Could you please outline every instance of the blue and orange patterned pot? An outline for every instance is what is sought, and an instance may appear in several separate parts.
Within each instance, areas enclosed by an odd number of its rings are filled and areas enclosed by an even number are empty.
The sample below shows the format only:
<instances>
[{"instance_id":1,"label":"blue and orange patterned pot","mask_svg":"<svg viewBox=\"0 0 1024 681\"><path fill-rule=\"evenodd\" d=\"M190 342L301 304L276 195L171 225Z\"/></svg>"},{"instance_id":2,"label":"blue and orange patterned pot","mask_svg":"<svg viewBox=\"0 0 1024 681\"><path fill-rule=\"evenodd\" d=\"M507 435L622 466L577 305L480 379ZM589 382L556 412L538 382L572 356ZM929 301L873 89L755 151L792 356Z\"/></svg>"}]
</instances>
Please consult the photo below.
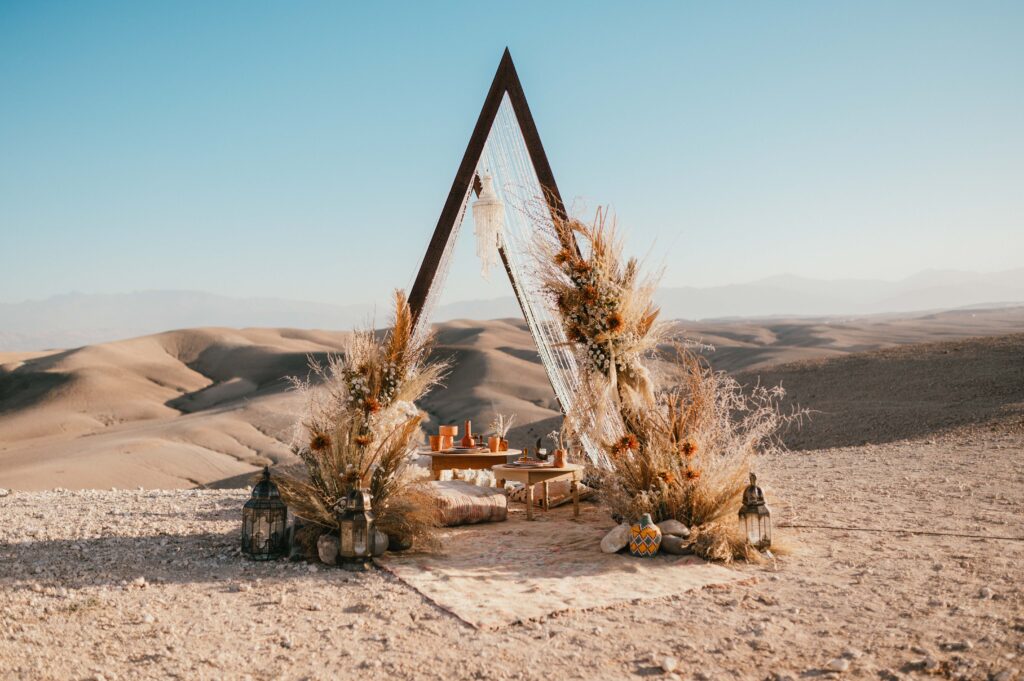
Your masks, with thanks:
<instances>
[{"instance_id":1,"label":"blue and orange patterned pot","mask_svg":"<svg viewBox=\"0 0 1024 681\"><path fill-rule=\"evenodd\" d=\"M631 525L629 549L632 555L638 557L654 557L658 552L662 539L662 532L653 521L650 514L644 514L639 521Z\"/></svg>"}]
</instances>

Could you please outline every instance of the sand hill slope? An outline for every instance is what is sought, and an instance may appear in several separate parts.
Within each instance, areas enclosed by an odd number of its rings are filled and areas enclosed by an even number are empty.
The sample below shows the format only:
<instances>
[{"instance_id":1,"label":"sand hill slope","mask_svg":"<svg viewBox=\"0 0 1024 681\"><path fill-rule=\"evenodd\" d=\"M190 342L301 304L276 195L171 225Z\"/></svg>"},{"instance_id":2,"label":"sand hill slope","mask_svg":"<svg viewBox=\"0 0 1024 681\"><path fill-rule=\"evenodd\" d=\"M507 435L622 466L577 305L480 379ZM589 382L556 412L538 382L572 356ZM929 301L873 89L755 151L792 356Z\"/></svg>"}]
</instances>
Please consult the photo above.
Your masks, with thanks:
<instances>
[{"instance_id":1,"label":"sand hill slope","mask_svg":"<svg viewBox=\"0 0 1024 681\"><path fill-rule=\"evenodd\" d=\"M238 484L264 464L294 462L288 444L300 406L288 389L287 377L306 374L307 357L341 351L347 334L340 332L263 329L206 328L175 331L65 351L37 353L0 353L0 487L27 489L114 487L178 488L223 483ZM825 446L919 434L985 416L1013 414L1020 397L1022 337L968 341L954 349L939 344L846 357L852 353L905 343L1018 329L1024 314L1019 310L945 314L915 319L730 322L687 327L687 334L715 342L718 350L709 356L715 367L732 370L748 368L743 380L782 381L798 404L822 411L806 430L791 435L794 446ZM559 411L531 337L521 320L459 321L438 324L436 356L454 361L445 387L429 395L420 405L429 416L427 427L471 419L478 430L485 429L495 412L518 414L514 442L529 445L559 422ZM807 358L814 363L763 369L778 360Z\"/></svg>"},{"instance_id":2,"label":"sand hill slope","mask_svg":"<svg viewBox=\"0 0 1024 681\"><path fill-rule=\"evenodd\" d=\"M785 442L792 449L813 449L874 444L927 437L966 427L1024 432L1024 334L900 346L836 358L801 361L738 374L741 381L783 386L787 392L785 405L806 407L814 410L808 421L786 433Z\"/></svg>"},{"instance_id":3,"label":"sand hill slope","mask_svg":"<svg viewBox=\"0 0 1024 681\"><path fill-rule=\"evenodd\" d=\"M270 329L204 328L170 332L54 353L0 353L0 487L27 489L109 487L185 488L226 479L242 479L264 464L295 461L288 447L300 405L288 389L287 377L306 375L307 357L341 351L347 333ZM427 398L421 406L431 418L427 425L471 419L482 429L495 411L518 414L522 424L556 417L558 409L531 339L522 322L494 321L485 323L455 322L440 327L435 355L453 360L453 369L444 387Z\"/></svg>"}]
</instances>

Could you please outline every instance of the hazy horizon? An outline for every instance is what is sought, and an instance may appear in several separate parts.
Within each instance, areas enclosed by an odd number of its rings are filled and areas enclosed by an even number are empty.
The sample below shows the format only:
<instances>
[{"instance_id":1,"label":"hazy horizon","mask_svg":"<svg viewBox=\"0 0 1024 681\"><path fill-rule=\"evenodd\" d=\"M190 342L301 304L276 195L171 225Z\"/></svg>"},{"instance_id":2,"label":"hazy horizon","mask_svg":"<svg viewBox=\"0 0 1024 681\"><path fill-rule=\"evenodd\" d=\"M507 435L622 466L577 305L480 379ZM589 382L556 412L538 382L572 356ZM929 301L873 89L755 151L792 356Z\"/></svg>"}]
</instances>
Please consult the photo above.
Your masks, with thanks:
<instances>
[{"instance_id":1,"label":"hazy horizon","mask_svg":"<svg viewBox=\"0 0 1024 681\"><path fill-rule=\"evenodd\" d=\"M197 327L343 329L384 324L391 313L387 299L370 304L290 299L279 297L231 297L199 290L176 289L139 291L104 294L71 293L17 303L0 303L0 351L26 351L86 345L177 329ZM993 273L975 273L963 271L924 271L898 281L868 280L816 280L784 275L719 287L661 287L654 295L664 318L699 321L735 319L866 317L893 314L911 317L936 311L1024 305L1024 268ZM445 301L434 310L432 323L458 319L482 320L521 317L521 311L503 272L492 278L495 285L504 280L505 295Z\"/></svg>"}]
</instances>

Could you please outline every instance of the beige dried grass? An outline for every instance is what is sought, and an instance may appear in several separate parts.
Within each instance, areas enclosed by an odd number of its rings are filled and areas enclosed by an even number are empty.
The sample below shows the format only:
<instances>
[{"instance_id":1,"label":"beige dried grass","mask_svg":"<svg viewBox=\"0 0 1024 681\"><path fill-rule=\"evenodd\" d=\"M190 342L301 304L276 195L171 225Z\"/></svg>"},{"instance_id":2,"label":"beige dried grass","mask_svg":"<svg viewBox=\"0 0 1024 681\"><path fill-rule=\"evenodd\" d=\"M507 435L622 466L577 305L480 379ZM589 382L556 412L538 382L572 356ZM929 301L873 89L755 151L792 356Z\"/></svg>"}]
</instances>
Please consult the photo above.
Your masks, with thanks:
<instances>
[{"instance_id":1,"label":"beige dried grass","mask_svg":"<svg viewBox=\"0 0 1024 681\"><path fill-rule=\"evenodd\" d=\"M433 339L413 337L411 311L403 292L396 291L394 324L381 340L371 329L354 332L342 356L330 356L324 364L310 359L310 378L293 380L294 387L306 400L306 414L296 426L293 448L305 464L306 476L279 475L280 494L296 515L324 527L336 526L335 514L353 488L369 488L379 530L414 539L420 546L429 547L436 527L433 505L410 468L410 458L422 418L414 403L440 381L448 365L426 360Z\"/></svg>"}]
</instances>

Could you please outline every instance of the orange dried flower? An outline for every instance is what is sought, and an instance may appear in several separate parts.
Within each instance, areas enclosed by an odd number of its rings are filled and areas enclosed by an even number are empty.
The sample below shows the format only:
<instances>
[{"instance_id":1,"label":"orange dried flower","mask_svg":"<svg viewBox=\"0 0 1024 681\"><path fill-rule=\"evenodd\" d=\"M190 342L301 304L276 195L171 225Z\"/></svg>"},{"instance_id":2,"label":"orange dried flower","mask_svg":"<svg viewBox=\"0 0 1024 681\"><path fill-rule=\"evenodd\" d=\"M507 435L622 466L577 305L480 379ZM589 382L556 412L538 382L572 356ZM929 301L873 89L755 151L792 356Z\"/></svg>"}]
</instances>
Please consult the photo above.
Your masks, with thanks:
<instances>
[{"instance_id":1,"label":"orange dried flower","mask_svg":"<svg viewBox=\"0 0 1024 681\"><path fill-rule=\"evenodd\" d=\"M631 434L625 435L613 445L612 450L614 454L618 455L630 450L635 451L639 449L639 443L635 435Z\"/></svg>"},{"instance_id":2,"label":"orange dried flower","mask_svg":"<svg viewBox=\"0 0 1024 681\"><path fill-rule=\"evenodd\" d=\"M617 312L613 312L606 320L608 330L612 332L617 332L622 329L624 322L622 316Z\"/></svg>"},{"instance_id":3,"label":"orange dried flower","mask_svg":"<svg viewBox=\"0 0 1024 681\"><path fill-rule=\"evenodd\" d=\"M687 458L692 458L697 453L698 447L697 443L690 437L679 445L680 454Z\"/></svg>"},{"instance_id":4,"label":"orange dried flower","mask_svg":"<svg viewBox=\"0 0 1024 681\"><path fill-rule=\"evenodd\" d=\"M366 412L371 413L376 413L380 411L382 407L381 403L377 398L373 397L367 397L365 401L364 408Z\"/></svg>"},{"instance_id":5,"label":"orange dried flower","mask_svg":"<svg viewBox=\"0 0 1024 681\"><path fill-rule=\"evenodd\" d=\"M597 289L592 285L587 285L583 287L582 291L584 299L588 302L594 302L597 298Z\"/></svg>"},{"instance_id":6,"label":"orange dried flower","mask_svg":"<svg viewBox=\"0 0 1024 681\"><path fill-rule=\"evenodd\" d=\"M310 449L315 452L319 452L328 449L332 443L330 436L324 433L317 432L312 435L309 445Z\"/></svg>"},{"instance_id":7,"label":"orange dried flower","mask_svg":"<svg viewBox=\"0 0 1024 681\"><path fill-rule=\"evenodd\" d=\"M586 337L582 330L577 326L573 325L568 328L568 333L569 339L575 342L582 343L586 341Z\"/></svg>"},{"instance_id":8,"label":"orange dried flower","mask_svg":"<svg viewBox=\"0 0 1024 681\"><path fill-rule=\"evenodd\" d=\"M355 437L354 440L357 445L364 446L368 445L373 440L372 435L368 434L363 434Z\"/></svg>"},{"instance_id":9,"label":"orange dried flower","mask_svg":"<svg viewBox=\"0 0 1024 681\"><path fill-rule=\"evenodd\" d=\"M563 249L555 254L554 258L555 264L562 265L572 260L572 253L567 249Z\"/></svg>"},{"instance_id":10,"label":"orange dried flower","mask_svg":"<svg viewBox=\"0 0 1024 681\"><path fill-rule=\"evenodd\" d=\"M684 471L684 475L688 481L696 481L701 476L701 471L692 467L687 467Z\"/></svg>"},{"instance_id":11,"label":"orange dried flower","mask_svg":"<svg viewBox=\"0 0 1024 681\"><path fill-rule=\"evenodd\" d=\"M673 485L676 481L675 475L670 471L663 471L658 474L659 479L661 479L667 485Z\"/></svg>"}]
</instances>

